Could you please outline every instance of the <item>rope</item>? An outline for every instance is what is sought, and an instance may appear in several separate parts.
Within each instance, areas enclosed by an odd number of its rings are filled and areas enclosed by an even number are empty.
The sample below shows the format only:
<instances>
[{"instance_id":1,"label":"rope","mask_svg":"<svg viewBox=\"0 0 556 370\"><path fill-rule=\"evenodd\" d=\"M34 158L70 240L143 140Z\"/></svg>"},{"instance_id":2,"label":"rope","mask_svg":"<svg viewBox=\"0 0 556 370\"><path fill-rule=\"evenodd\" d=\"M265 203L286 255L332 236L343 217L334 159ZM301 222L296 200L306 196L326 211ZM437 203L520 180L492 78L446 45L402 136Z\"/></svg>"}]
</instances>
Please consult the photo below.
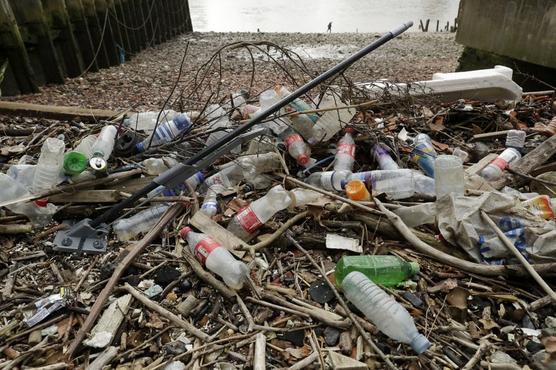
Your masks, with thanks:
<instances>
[{"instance_id":1,"label":"rope","mask_svg":"<svg viewBox=\"0 0 556 370\"><path fill-rule=\"evenodd\" d=\"M111 12L111 16L115 19L118 24L129 30L133 30L137 31L142 29L146 26L150 19L152 15L154 7L154 5L157 0L152 0L148 15L141 26L137 27L128 26L128 25L121 21L115 13Z\"/></svg>"},{"instance_id":2,"label":"rope","mask_svg":"<svg viewBox=\"0 0 556 370\"><path fill-rule=\"evenodd\" d=\"M90 69L93 66L96 61L101 48L103 44L104 39L107 27L108 19L108 8L105 13L105 16L103 28L100 39L99 44L95 53L93 59L88 67L81 73L79 77L83 77Z\"/></svg>"}]
</instances>

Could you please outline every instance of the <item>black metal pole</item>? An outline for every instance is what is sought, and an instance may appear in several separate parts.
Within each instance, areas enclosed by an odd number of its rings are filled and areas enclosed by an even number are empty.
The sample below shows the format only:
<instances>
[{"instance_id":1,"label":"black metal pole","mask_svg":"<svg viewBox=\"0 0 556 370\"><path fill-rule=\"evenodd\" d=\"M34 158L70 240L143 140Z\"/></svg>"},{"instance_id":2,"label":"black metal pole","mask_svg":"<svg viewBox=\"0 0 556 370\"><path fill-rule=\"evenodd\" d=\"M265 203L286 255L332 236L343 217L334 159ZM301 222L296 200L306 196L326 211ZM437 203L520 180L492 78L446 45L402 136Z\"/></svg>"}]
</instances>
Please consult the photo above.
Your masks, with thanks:
<instances>
[{"instance_id":1,"label":"black metal pole","mask_svg":"<svg viewBox=\"0 0 556 370\"><path fill-rule=\"evenodd\" d=\"M250 121L240 126L220 139L215 143L207 147L183 163L177 165L163 173L142 189L138 191L128 198L112 207L103 214L91 222L91 227L96 227L102 223L110 222L118 216L122 210L132 205L138 200L160 185L164 185L171 183L183 182L197 171L205 168L194 167L198 162L231 140L246 132L254 126L262 121L272 114L306 93L324 81L342 71L361 58L407 30L413 25L413 22L407 22L382 36L367 46L351 56L296 90L292 93L278 102L268 108Z\"/></svg>"}]
</instances>

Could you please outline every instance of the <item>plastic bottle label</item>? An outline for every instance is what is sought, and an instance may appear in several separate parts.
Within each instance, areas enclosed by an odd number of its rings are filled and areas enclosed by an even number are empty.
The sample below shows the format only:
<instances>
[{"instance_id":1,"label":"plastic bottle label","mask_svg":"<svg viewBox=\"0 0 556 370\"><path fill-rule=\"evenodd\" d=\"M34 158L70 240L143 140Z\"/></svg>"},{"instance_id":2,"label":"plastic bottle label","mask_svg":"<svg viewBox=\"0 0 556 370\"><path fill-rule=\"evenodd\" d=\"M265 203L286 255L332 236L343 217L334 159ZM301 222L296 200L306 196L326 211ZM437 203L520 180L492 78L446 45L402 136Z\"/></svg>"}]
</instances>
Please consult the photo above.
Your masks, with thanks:
<instances>
[{"instance_id":1,"label":"plastic bottle label","mask_svg":"<svg viewBox=\"0 0 556 370\"><path fill-rule=\"evenodd\" d=\"M262 223L249 205L238 212L236 216L239 223L246 232L252 233L260 227Z\"/></svg>"},{"instance_id":2,"label":"plastic bottle label","mask_svg":"<svg viewBox=\"0 0 556 370\"><path fill-rule=\"evenodd\" d=\"M285 140L285 144L287 148L289 148L291 144L292 144L297 141L303 141L302 137L298 134L297 133L293 133L293 134L288 135Z\"/></svg>"},{"instance_id":3,"label":"plastic bottle label","mask_svg":"<svg viewBox=\"0 0 556 370\"><path fill-rule=\"evenodd\" d=\"M516 153L516 151L510 149L506 149L492 162L490 163L495 166L496 166L502 170L505 170L509 163L511 163L519 159L519 154Z\"/></svg>"},{"instance_id":4,"label":"plastic bottle label","mask_svg":"<svg viewBox=\"0 0 556 370\"><path fill-rule=\"evenodd\" d=\"M205 238L198 242L194 250L195 257L201 262L204 267L207 259L211 252L221 245L215 240L211 238Z\"/></svg>"},{"instance_id":5,"label":"plastic bottle label","mask_svg":"<svg viewBox=\"0 0 556 370\"><path fill-rule=\"evenodd\" d=\"M536 215L548 220L553 219L555 215L553 210L550 204L550 198L545 195L540 195L522 203L522 205L526 207L530 212Z\"/></svg>"},{"instance_id":6,"label":"plastic bottle label","mask_svg":"<svg viewBox=\"0 0 556 370\"><path fill-rule=\"evenodd\" d=\"M350 157L354 157L355 153L355 145L353 144L349 144L343 143L337 145L336 155L341 154L346 154L350 156Z\"/></svg>"}]
</instances>

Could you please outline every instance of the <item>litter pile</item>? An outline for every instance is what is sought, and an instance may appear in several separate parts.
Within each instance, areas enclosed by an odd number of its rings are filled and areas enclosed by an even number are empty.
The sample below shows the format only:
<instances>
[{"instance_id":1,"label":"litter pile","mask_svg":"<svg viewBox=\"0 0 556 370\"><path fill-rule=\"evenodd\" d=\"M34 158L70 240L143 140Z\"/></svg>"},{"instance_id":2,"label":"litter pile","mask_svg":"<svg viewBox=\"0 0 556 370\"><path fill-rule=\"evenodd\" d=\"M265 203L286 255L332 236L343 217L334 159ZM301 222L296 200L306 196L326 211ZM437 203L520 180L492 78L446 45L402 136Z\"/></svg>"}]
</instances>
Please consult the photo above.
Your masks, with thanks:
<instances>
[{"instance_id":1,"label":"litter pile","mask_svg":"<svg viewBox=\"0 0 556 370\"><path fill-rule=\"evenodd\" d=\"M292 102L224 148L208 168L201 168L184 182L153 187L109 225L97 221L87 235L68 233L85 219L94 219L159 176L227 135L230 131L291 94L297 85L279 84L261 92L247 91L217 92L205 101L211 70L200 72L196 87L206 84L206 89L176 100L171 109L154 112L130 113L115 119L90 122L4 117L2 121L1 160L0 275L3 279L0 308L0 368L174 369L315 368L338 369L483 369L550 368L556 351L556 295L548 285L556 270L556 165L556 106L554 94L524 94L511 80L511 69L499 66L490 70L438 75L431 80L412 84L356 83L339 79Z\"/></svg>"}]
</instances>

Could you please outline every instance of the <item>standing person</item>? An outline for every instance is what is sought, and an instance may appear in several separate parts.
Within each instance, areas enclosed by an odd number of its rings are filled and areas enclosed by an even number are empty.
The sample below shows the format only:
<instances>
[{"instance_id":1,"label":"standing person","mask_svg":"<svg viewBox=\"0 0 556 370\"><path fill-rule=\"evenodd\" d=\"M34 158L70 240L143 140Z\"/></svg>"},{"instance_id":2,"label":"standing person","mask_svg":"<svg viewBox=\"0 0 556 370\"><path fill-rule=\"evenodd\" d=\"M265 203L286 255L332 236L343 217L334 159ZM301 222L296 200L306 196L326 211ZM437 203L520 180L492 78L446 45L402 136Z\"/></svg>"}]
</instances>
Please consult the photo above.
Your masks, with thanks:
<instances>
[{"instance_id":1,"label":"standing person","mask_svg":"<svg viewBox=\"0 0 556 370\"><path fill-rule=\"evenodd\" d=\"M332 26L332 22L331 20L328 24L327 28L327 32L330 33L331 33Z\"/></svg>"}]
</instances>

